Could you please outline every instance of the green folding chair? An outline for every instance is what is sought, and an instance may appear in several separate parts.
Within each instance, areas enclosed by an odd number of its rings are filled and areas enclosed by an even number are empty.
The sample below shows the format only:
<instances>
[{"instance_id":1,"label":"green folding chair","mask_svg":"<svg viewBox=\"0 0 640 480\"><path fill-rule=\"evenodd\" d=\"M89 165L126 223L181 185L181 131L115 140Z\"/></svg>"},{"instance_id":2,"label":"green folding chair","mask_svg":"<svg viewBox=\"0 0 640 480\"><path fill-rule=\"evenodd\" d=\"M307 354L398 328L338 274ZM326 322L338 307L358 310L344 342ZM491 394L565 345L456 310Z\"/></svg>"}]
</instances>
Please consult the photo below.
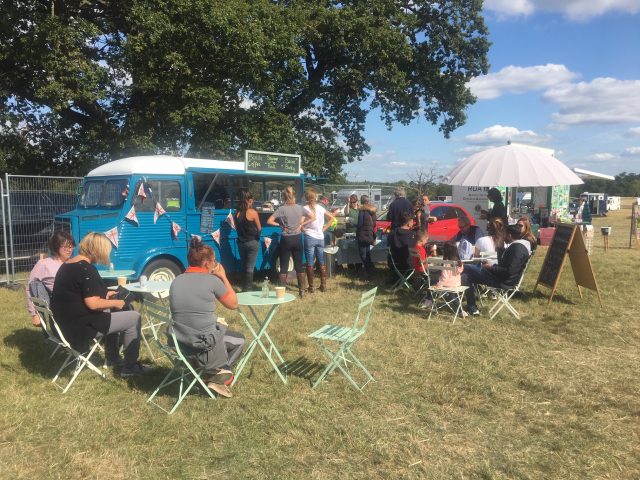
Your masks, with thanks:
<instances>
[{"instance_id":1,"label":"green folding chair","mask_svg":"<svg viewBox=\"0 0 640 480\"><path fill-rule=\"evenodd\" d=\"M173 323L170 311L167 307L145 299L143 305L148 318L150 327L155 343L171 364L171 369L148 399L148 401L167 413L172 414L178 407L197 383L210 398L215 399L215 395L202 379L203 369L195 369L181 351L179 344L171 327ZM170 410L167 410L153 400L161 390L174 384L179 383L178 397ZM172 346L167 342L163 341L163 337L171 339Z\"/></svg>"},{"instance_id":2,"label":"green folding chair","mask_svg":"<svg viewBox=\"0 0 640 480\"><path fill-rule=\"evenodd\" d=\"M311 388L316 388L325 378L337 368L341 371L350 383L361 392L370 381L374 381L373 377L356 356L352 350L357 340L365 333L372 311L373 302L377 291L377 287L362 294L355 320L351 327L347 327L331 325L325 325L308 336L317 341L322 351L330 360L327 366ZM362 385L358 384L353 377L350 364L354 365L364 372L366 380ZM335 344L339 345L336 350L332 350L329 346Z\"/></svg>"},{"instance_id":3,"label":"green folding chair","mask_svg":"<svg viewBox=\"0 0 640 480\"><path fill-rule=\"evenodd\" d=\"M62 389L62 393L66 393L75 381L85 367L89 369L104 379L106 378L105 373L91 361L92 355L101 347L98 339L93 339L93 342L88 352L80 352L73 348L64 336L51 311L46 301L36 297L30 297L33 303L36 311L40 318L42 324L51 326L53 331L55 331L55 336L52 335L50 340L68 354L52 381L57 386ZM64 386L58 383L58 379L63 371L68 367L74 365L75 367L72 376L68 383Z\"/></svg>"}]
</instances>

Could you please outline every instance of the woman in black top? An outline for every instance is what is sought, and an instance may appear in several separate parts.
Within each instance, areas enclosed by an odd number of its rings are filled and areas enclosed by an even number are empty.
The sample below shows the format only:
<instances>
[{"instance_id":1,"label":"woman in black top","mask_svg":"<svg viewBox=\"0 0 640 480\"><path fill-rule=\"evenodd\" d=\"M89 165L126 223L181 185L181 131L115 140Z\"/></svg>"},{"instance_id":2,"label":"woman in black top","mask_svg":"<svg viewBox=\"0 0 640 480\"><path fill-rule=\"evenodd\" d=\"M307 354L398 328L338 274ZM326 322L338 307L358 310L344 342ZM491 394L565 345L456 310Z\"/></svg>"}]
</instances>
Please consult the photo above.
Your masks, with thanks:
<instances>
[{"instance_id":1,"label":"woman in black top","mask_svg":"<svg viewBox=\"0 0 640 480\"><path fill-rule=\"evenodd\" d=\"M238 238L238 246L244 277L242 291L248 291L252 290L254 272L259 246L259 242L261 231L261 225L258 213L253 207L253 196L251 192L247 191L242 191L242 197L240 207L235 216L235 221Z\"/></svg>"},{"instance_id":2,"label":"woman in black top","mask_svg":"<svg viewBox=\"0 0 640 480\"><path fill-rule=\"evenodd\" d=\"M487 193L487 197L489 201L493 202L493 208L488 211L484 210L481 211L481 218L488 220L495 218L500 218L505 226L509 225L508 220L508 216L507 211L502 199L502 195L497 188L491 188Z\"/></svg>"},{"instance_id":3,"label":"woman in black top","mask_svg":"<svg viewBox=\"0 0 640 480\"><path fill-rule=\"evenodd\" d=\"M361 206L360 206L356 230L356 239L358 243L358 248L360 256L367 274L372 274L374 267L371 258L371 246L375 245L376 237L376 207L370 204L368 195L362 195L360 199Z\"/></svg>"},{"instance_id":4,"label":"woman in black top","mask_svg":"<svg viewBox=\"0 0 640 480\"><path fill-rule=\"evenodd\" d=\"M122 300L110 298L117 292L108 291L94 264L109 264L111 244L104 234L92 232L86 235L78 246L79 254L61 265L55 278L51 301L51 308L55 318L64 336L74 348L81 352L87 351L90 340L100 333L105 335L105 352L107 364L111 366L122 366L120 376L129 377L142 373L146 373L149 369L138 362L140 339L140 315L134 311L109 312L114 309L121 310L126 303ZM123 333L124 361L119 357L119 333Z\"/></svg>"}]
</instances>

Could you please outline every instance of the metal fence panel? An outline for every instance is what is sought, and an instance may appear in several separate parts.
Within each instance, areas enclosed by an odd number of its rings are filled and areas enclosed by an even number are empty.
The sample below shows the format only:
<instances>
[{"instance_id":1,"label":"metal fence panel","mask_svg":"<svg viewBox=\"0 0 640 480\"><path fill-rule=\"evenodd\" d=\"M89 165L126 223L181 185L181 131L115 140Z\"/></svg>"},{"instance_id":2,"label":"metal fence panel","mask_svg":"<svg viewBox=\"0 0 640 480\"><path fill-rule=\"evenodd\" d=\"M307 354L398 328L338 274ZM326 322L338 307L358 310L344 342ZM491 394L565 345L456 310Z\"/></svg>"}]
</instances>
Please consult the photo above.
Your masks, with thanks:
<instances>
[{"instance_id":1,"label":"metal fence panel","mask_svg":"<svg viewBox=\"0 0 640 480\"><path fill-rule=\"evenodd\" d=\"M27 176L6 174L6 193L3 193L3 208L7 206L3 220L3 243L9 245L3 257L5 264L8 258L8 280L14 282L18 278L25 278L28 273L40 256L47 253L47 241L53 232L54 217L75 208L78 190L83 178L77 177Z\"/></svg>"}]
</instances>

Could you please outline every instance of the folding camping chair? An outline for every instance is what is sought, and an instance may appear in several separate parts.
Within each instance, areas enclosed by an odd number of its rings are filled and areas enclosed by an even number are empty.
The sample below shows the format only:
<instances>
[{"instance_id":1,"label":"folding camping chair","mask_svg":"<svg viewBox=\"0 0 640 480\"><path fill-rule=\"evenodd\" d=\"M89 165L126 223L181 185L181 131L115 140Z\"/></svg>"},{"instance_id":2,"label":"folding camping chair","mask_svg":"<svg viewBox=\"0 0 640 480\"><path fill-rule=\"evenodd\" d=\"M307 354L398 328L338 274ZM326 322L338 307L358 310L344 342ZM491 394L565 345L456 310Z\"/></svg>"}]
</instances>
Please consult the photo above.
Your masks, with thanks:
<instances>
[{"instance_id":1,"label":"folding camping chair","mask_svg":"<svg viewBox=\"0 0 640 480\"><path fill-rule=\"evenodd\" d=\"M105 380L106 376L103 371L91 362L91 358L96 351L101 347L98 339L94 339L90 349L87 353L82 353L73 348L65 338L52 313L47 303L42 299L35 297L30 297L41 320L41 324L45 324L53 327L52 330L58 335L50 335L50 340L63 350L67 352L67 356L62 365L51 382L62 389L62 393L66 393L74 382L85 366ZM75 368L72 377L69 381L66 386L59 385L57 381L62 371L75 362Z\"/></svg>"},{"instance_id":2,"label":"folding camping chair","mask_svg":"<svg viewBox=\"0 0 640 480\"><path fill-rule=\"evenodd\" d=\"M45 342L56 346L48 358L52 358L63 346L61 342L52 332L52 327L47 323L47 319L36 308L36 312L40 318L40 328ZM34 280L29 285L30 299L35 306L34 299L42 301L44 306L48 307L50 299L48 291L42 282L38 280Z\"/></svg>"},{"instance_id":3,"label":"folding camping chair","mask_svg":"<svg viewBox=\"0 0 640 480\"><path fill-rule=\"evenodd\" d=\"M325 325L308 336L317 341L322 351L330 359L329 363L311 388L315 388L332 372L338 368L352 385L361 392L368 382L375 381L373 377L353 352L353 348L357 340L365 333L372 311L373 304L377 290L377 287L362 294L361 299L353 325L349 327L330 325ZM349 363L352 363L364 372L366 380L361 386L353 378L350 368ZM326 344L330 342L337 342L338 348L334 351Z\"/></svg>"},{"instance_id":4,"label":"folding camping chair","mask_svg":"<svg viewBox=\"0 0 640 480\"><path fill-rule=\"evenodd\" d=\"M455 287L445 287L429 286L428 290L430 291L432 303L428 319L435 313L437 316L443 309L451 311L454 316L452 324L454 324L458 315L462 314L462 302L465 291L470 287L465 286ZM458 261L438 259L431 257L427 258L427 268L429 272L434 271L456 271L458 267Z\"/></svg>"},{"instance_id":5,"label":"folding camping chair","mask_svg":"<svg viewBox=\"0 0 640 480\"><path fill-rule=\"evenodd\" d=\"M407 271L403 272L399 269L391 253L391 249L388 247L388 255L390 259L392 267L396 274L398 279L392 286L390 290L394 293L402 289L406 289L410 292L415 292L409 281L414 274L413 268L408 269Z\"/></svg>"},{"instance_id":6,"label":"folding camping chair","mask_svg":"<svg viewBox=\"0 0 640 480\"><path fill-rule=\"evenodd\" d=\"M197 384L213 399L217 398L207 386L202 377L203 369L195 369L182 352L173 330L169 328L173 325L170 310L164 306L148 300L144 298L143 305L148 316L150 328L152 332L154 340L159 348L169 361L171 365L171 369L147 401L169 414L173 413L192 389ZM171 385L179 381L178 397L171 409L167 410L153 400L161 390ZM171 339L172 345L162 340L162 335Z\"/></svg>"},{"instance_id":7,"label":"folding camping chair","mask_svg":"<svg viewBox=\"0 0 640 480\"><path fill-rule=\"evenodd\" d=\"M505 288L482 285L485 293L490 296L495 296L496 301L489 311L490 317L492 319L505 307L518 319L520 319L520 314L510 302L510 301L515 294L520 291L521 286L532 257L530 257L527 261L517 284L513 287Z\"/></svg>"}]
</instances>

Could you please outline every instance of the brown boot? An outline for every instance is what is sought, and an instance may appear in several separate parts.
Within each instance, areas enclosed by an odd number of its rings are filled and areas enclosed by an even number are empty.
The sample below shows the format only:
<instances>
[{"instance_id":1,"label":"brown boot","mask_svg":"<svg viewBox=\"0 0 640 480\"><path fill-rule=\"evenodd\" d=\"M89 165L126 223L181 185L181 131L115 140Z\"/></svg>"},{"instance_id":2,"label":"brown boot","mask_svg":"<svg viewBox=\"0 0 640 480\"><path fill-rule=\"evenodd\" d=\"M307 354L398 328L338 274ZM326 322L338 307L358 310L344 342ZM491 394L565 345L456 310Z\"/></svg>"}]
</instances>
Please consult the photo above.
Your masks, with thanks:
<instances>
[{"instance_id":1,"label":"brown boot","mask_svg":"<svg viewBox=\"0 0 640 480\"><path fill-rule=\"evenodd\" d=\"M326 292L327 288L326 281L327 276L326 265L321 265L320 268L321 283L320 287L320 291L322 292Z\"/></svg>"},{"instance_id":2,"label":"brown boot","mask_svg":"<svg viewBox=\"0 0 640 480\"><path fill-rule=\"evenodd\" d=\"M287 273L280 273L279 276L279 286L286 287L287 285Z\"/></svg>"},{"instance_id":3,"label":"brown boot","mask_svg":"<svg viewBox=\"0 0 640 480\"><path fill-rule=\"evenodd\" d=\"M297 273L297 277L299 293L300 298L304 298L305 288L305 274L303 273Z\"/></svg>"},{"instance_id":4,"label":"brown boot","mask_svg":"<svg viewBox=\"0 0 640 480\"><path fill-rule=\"evenodd\" d=\"M313 266L307 264L306 267L306 272L308 283L308 292L310 293L314 293L314 275L315 275Z\"/></svg>"}]
</instances>

